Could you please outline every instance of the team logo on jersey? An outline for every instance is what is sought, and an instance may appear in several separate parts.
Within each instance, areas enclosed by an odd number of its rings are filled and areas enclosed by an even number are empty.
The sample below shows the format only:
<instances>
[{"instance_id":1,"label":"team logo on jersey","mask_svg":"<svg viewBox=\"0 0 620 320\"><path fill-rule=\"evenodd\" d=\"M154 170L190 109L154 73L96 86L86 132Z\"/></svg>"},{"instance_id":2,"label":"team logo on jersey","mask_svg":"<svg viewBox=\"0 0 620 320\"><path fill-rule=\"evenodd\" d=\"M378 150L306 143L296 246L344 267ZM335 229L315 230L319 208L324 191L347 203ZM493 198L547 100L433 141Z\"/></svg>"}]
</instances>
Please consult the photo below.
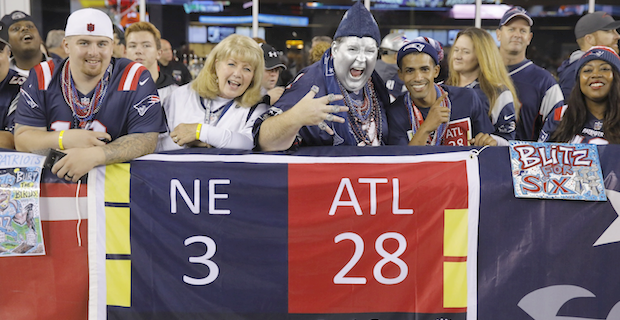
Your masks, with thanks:
<instances>
[{"instance_id":1,"label":"team logo on jersey","mask_svg":"<svg viewBox=\"0 0 620 320\"><path fill-rule=\"evenodd\" d=\"M20 88L20 91L22 95L26 100L26 102L31 108L35 108L39 106L34 102L34 101L30 95L22 88Z\"/></svg>"},{"instance_id":2,"label":"team logo on jersey","mask_svg":"<svg viewBox=\"0 0 620 320\"><path fill-rule=\"evenodd\" d=\"M594 126L593 126L595 130L601 130L603 125L604 124L600 121L596 121L594 124Z\"/></svg>"},{"instance_id":3,"label":"team logo on jersey","mask_svg":"<svg viewBox=\"0 0 620 320\"><path fill-rule=\"evenodd\" d=\"M87 25L87 31L92 32L95 30L95 25L91 23L90 23L88 24Z\"/></svg>"},{"instance_id":4,"label":"team logo on jersey","mask_svg":"<svg viewBox=\"0 0 620 320\"><path fill-rule=\"evenodd\" d=\"M156 104L160 103L160 97L156 95L149 95L135 105L133 106L138 112L140 116L142 116L147 112L149 108Z\"/></svg>"}]
</instances>

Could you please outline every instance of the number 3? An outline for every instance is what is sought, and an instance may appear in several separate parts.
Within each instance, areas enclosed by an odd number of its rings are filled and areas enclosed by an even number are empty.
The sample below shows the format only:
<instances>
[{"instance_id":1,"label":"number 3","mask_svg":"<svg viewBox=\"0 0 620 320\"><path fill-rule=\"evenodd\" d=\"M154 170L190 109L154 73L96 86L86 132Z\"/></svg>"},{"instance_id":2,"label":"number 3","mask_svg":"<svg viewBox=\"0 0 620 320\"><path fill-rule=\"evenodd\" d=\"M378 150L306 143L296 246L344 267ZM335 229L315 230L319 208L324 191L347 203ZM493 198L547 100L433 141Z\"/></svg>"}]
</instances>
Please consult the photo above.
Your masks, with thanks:
<instances>
[{"instance_id":1,"label":"number 3","mask_svg":"<svg viewBox=\"0 0 620 320\"><path fill-rule=\"evenodd\" d=\"M204 255L196 257L189 257L189 262L193 263L206 265L209 269L209 274L207 277L199 279L193 278L186 275L183 276L183 281L188 284L193 285L206 285L211 283L216 280L219 274L219 268L216 263L208 259L213 257L216 252L216 244L211 238L204 236L192 236L184 241L185 246L198 242L202 243L206 245L206 252Z\"/></svg>"}]
</instances>

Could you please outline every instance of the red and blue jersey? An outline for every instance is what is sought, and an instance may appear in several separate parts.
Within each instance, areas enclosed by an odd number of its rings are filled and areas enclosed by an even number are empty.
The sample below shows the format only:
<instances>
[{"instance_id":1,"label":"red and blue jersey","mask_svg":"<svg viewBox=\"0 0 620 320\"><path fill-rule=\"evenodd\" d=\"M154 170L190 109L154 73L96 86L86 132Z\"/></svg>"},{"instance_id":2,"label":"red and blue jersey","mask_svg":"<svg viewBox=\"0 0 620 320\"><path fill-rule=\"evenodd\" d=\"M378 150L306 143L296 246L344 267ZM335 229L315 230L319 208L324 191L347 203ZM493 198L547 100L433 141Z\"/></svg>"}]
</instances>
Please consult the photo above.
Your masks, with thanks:
<instances>
[{"instance_id":1,"label":"red and blue jersey","mask_svg":"<svg viewBox=\"0 0 620 320\"><path fill-rule=\"evenodd\" d=\"M124 58L118 59L112 58L111 63L113 67L110 76L109 84L99 110L88 124L80 126L71 109L64 98L61 85L62 77L62 67L67 60L60 62L47 61L35 66L31 71L28 79L23 85L15 119L15 123L36 127L42 127L56 131L80 128L109 133L113 140L121 136L134 133L159 132L166 132L162 108L155 84L146 68L140 64ZM86 98L94 92L84 95Z\"/></svg>"}]
</instances>

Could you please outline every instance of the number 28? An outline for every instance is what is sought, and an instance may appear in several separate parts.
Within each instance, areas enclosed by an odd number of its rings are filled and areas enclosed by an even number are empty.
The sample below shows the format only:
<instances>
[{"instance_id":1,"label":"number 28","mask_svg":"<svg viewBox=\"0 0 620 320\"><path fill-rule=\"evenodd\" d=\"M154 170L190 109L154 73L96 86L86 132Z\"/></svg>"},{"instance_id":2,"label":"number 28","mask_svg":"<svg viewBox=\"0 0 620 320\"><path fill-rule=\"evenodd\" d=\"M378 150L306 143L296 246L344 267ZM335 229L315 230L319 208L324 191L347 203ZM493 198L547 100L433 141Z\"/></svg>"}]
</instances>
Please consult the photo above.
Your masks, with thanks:
<instances>
[{"instance_id":1,"label":"number 28","mask_svg":"<svg viewBox=\"0 0 620 320\"><path fill-rule=\"evenodd\" d=\"M397 284L405 280L408 274L408 267L406 263L399 258L405 251L407 244L405 237L401 234L394 232L388 232L379 236L375 243L375 250L383 259L376 263L373 269L374 278L381 284L390 285ZM343 240L350 240L354 242L355 246L355 251L351 259L335 276L333 280L334 284L366 284L368 280L364 277L346 277L346 275L356 264L362 257L364 250L364 242L361 236L355 233L350 232L346 232L336 236L333 241L337 243ZM400 271L398 276L394 278L388 278L384 277L381 271L384 266L390 262L395 264L399 267ZM390 238L397 240L399 245L397 250L393 253L387 252L383 246L385 240Z\"/></svg>"}]
</instances>

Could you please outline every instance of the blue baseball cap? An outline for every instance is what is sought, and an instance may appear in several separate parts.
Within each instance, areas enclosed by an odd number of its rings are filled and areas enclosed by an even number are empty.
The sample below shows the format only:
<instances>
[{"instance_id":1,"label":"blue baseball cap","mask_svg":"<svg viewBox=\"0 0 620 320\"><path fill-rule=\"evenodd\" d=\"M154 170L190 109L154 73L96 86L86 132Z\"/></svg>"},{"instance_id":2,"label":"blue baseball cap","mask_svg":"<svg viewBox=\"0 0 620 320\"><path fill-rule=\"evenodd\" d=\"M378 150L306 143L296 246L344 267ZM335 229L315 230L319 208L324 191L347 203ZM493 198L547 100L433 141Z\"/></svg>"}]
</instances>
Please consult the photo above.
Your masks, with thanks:
<instances>
[{"instance_id":1,"label":"blue baseball cap","mask_svg":"<svg viewBox=\"0 0 620 320\"><path fill-rule=\"evenodd\" d=\"M397 64L400 69L401 65L401 62L404 57L409 54L414 53L425 53L431 56L434 61L436 65L439 65L438 53L434 46L427 42L421 41L414 41L404 45L397 53Z\"/></svg>"},{"instance_id":2,"label":"blue baseball cap","mask_svg":"<svg viewBox=\"0 0 620 320\"><path fill-rule=\"evenodd\" d=\"M533 21L529 15L527 15L527 11L523 8L519 6L516 6L506 11L500 21L499 26L503 26L507 23L514 18L519 17L523 18L524 19L528 22L530 27L533 25Z\"/></svg>"}]
</instances>

